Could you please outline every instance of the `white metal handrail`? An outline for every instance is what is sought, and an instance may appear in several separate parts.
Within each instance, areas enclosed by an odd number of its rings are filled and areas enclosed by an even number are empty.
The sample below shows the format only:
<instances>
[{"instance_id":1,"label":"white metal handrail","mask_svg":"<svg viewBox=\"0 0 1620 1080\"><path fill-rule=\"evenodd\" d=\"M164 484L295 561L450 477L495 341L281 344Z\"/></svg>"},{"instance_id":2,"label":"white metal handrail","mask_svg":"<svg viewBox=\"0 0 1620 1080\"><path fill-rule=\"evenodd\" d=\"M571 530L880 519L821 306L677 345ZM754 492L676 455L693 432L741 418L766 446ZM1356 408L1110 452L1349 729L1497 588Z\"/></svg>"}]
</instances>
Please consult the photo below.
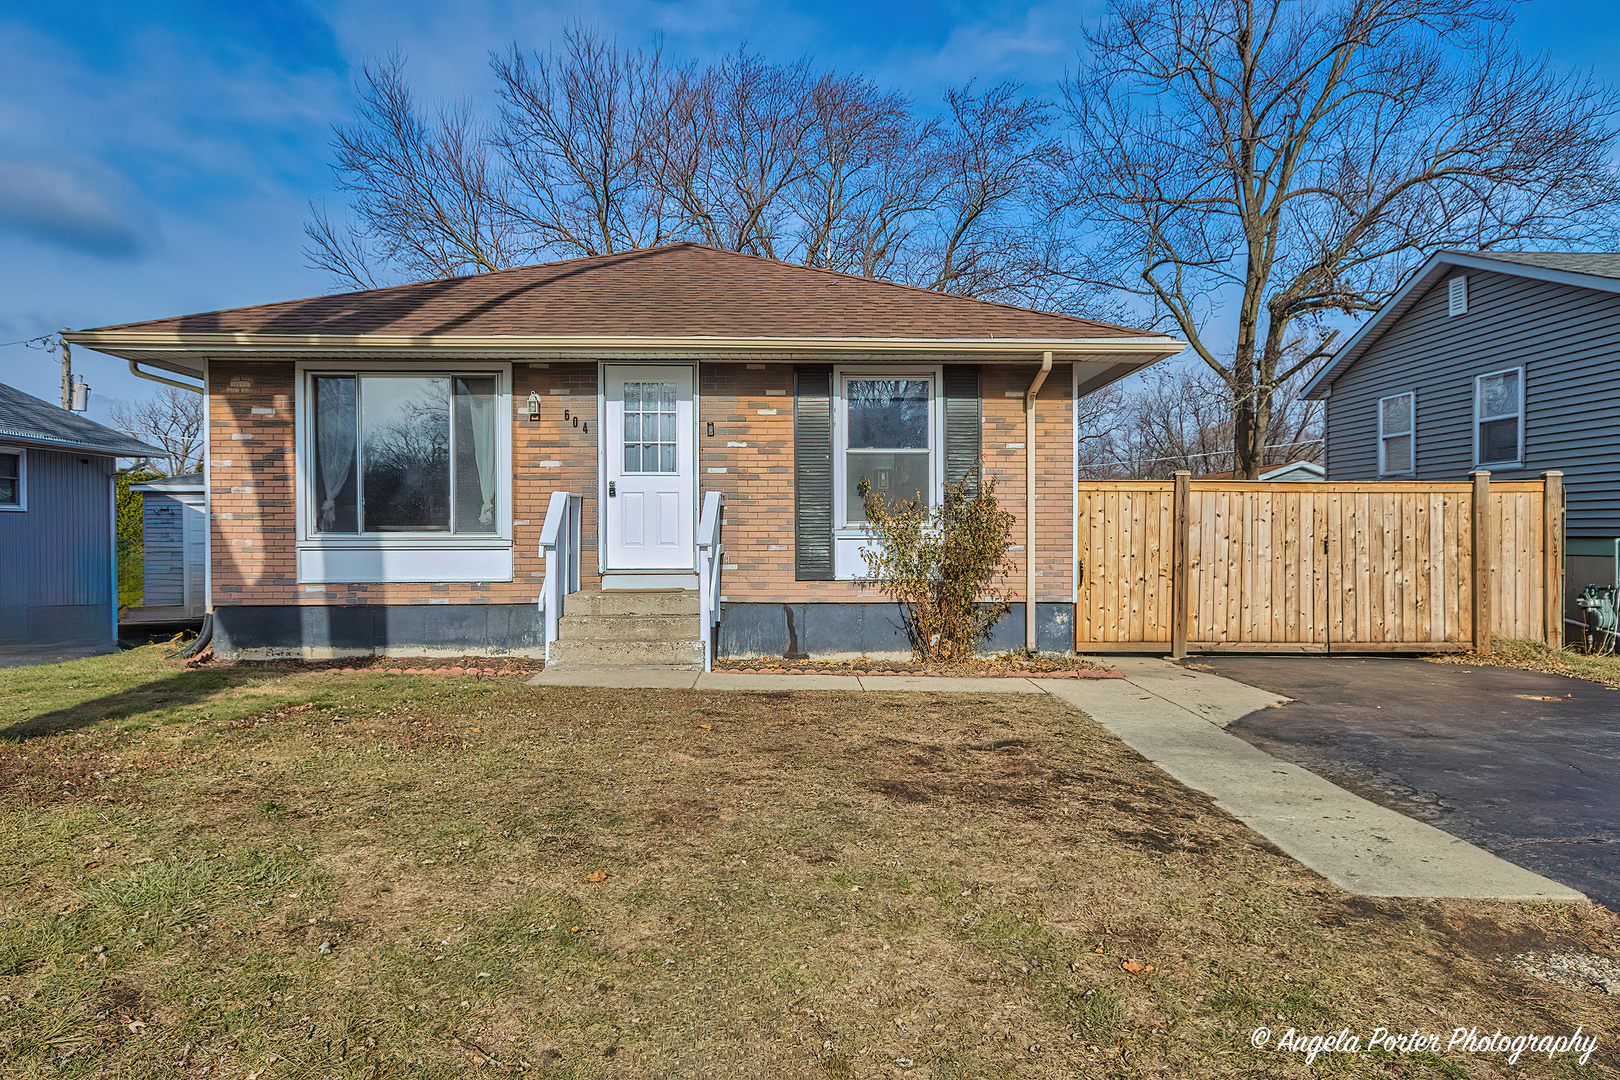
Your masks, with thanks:
<instances>
[{"instance_id":1,"label":"white metal handrail","mask_svg":"<svg viewBox=\"0 0 1620 1080\"><path fill-rule=\"evenodd\" d=\"M545 561L544 577L538 603L543 623L545 659L549 664L551 644L558 639L558 625L563 613L563 597L580 589L581 522L583 497L580 493L557 491L551 495L540 541L540 549Z\"/></svg>"},{"instance_id":2,"label":"white metal handrail","mask_svg":"<svg viewBox=\"0 0 1620 1080\"><path fill-rule=\"evenodd\" d=\"M713 630L720 618L721 574L723 563L722 525L724 497L720 491L710 491L705 495L699 523L697 543L698 554L700 611L700 625L703 637L705 671L711 670Z\"/></svg>"}]
</instances>

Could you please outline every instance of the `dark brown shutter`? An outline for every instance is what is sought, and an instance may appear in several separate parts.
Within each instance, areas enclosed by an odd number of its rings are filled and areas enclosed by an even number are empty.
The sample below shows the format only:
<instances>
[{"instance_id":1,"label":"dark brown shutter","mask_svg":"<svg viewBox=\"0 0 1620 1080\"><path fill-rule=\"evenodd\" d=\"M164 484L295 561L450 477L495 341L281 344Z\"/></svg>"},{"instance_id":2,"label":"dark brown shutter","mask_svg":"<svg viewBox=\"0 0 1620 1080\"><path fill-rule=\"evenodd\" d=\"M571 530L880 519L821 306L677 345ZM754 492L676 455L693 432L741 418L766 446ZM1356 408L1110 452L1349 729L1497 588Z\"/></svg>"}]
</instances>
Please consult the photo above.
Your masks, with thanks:
<instances>
[{"instance_id":1,"label":"dark brown shutter","mask_svg":"<svg viewBox=\"0 0 1620 1080\"><path fill-rule=\"evenodd\" d=\"M797 580L834 580L832 540L832 467L833 445L831 392L832 368L824 365L795 367L794 437L795 567Z\"/></svg>"},{"instance_id":2,"label":"dark brown shutter","mask_svg":"<svg viewBox=\"0 0 1620 1080\"><path fill-rule=\"evenodd\" d=\"M945 423L945 470L947 484L966 482L966 495L971 498L977 495L980 485L982 424L980 373L977 365L946 365L944 369Z\"/></svg>"}]
</instances>

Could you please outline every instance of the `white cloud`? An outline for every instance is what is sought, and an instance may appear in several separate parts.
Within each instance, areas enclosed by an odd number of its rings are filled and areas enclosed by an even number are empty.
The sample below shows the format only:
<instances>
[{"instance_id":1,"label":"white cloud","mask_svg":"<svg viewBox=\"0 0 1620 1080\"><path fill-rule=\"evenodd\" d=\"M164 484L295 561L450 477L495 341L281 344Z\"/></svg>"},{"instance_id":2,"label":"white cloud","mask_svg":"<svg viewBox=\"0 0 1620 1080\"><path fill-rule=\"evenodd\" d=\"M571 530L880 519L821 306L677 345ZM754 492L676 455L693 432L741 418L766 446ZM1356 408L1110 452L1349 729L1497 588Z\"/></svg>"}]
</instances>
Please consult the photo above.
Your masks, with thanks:
<instances>
[{"instance_id":1,"label":"white cloud","mask_svg":"<svg viewBox=\"0 0 1620 1080\"><path fill-rule=\"evenodd\" d=\"M151 226L117 205L104 191L97 190L80 177L65 169L35 163L0 161L0 230L81 253L105 257L120 258L136 255L151 246L155 239Z\"/></svg>"}]
</instances>

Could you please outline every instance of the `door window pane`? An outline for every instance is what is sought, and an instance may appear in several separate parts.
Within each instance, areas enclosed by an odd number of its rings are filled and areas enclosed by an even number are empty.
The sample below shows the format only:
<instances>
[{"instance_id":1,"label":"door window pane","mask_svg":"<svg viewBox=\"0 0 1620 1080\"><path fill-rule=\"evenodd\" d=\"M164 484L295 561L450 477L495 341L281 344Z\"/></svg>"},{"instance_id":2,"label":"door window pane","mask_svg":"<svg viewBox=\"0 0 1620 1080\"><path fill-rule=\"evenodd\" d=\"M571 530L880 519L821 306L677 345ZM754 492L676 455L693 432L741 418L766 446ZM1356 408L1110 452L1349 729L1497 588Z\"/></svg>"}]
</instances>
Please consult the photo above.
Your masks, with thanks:
<instances>
[{"instance_id":1,"label":"door window pane","mask_svg":"<svg viewBox=\"0 0 1620 1080\"><path fill-rule=\"evenodd\" d=\"M358 531L358 495L356 475L356 379L346 377L318 377L314 381L315 439L315 531L323 533L354 533Z\"/></svg>"},{"instance_id":2,"label":"door window pane","mask_svg":"<svg viewBox=\"0 0 1620 1080\"><path fill-rule=\"evenodd\" d=\"M408 378L378 377L361 380L360 427L364 496L364 522L366 531L448 531L450 523L450 497L449 378Z\"/></svg>"},{"instance_id":3,"label":"door window pane","mask_svg":"<svg viewBox=\"0 0 1620 1080\"><path fill-rule=\"evenodd\" d=\"M901 453L864 452L850 451L846 458L846 521L852 523L865 521L864 501L859 491L859 480L866 478L874 492L885 494L891 501L903 503L920 500L925 506L931 504L931 488L929 456L926 452Z\"/></svg>"},{"instance_id":4,"label":"door window pane","mask_svg":"<svg viewBox=\"0 0 1620 1080\"><path fill-rule=\"evenodd\" d=\"M674 473L678 471L677 458L678 439L677 432L676 385L672 382L625 382L623 394L623 471L627 473Z\"/></svg>"},{"instance_id":5,"label":"door window pane","mask_svg":"<svg viewBox=\"0 0 1620 1080\"><path fill-rule=\"evenodd\" d=\"M852 449L928 449L929 380L869 379L848 379L845 383L846 412L848 429L846 445Z\"/></svg>"}]
</instances>

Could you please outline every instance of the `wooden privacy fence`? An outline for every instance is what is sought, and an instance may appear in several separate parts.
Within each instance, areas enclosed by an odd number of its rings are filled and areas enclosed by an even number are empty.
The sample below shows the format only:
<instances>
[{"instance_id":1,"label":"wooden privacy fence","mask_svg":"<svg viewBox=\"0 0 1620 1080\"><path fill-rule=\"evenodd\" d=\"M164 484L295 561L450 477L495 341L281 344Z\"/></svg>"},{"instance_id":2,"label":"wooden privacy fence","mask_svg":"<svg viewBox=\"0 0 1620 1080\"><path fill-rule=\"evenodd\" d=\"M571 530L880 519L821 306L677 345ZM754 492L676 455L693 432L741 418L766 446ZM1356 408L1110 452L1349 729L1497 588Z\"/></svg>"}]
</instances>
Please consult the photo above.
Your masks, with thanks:
<instances>
[{"instance_id":1,"label":"wooden privacy fence","mask_svg":"<svg viewBox=\"0 0 1620 1080\"><path fill-rule=\"evenodd\" d=\"M1561 473L1549 472L1540 480L1494 483L1481 471L1464 482L1279 483L1194 481L1182 472L1172 481L1085 481L1078 490L1079 592L1075 615L1075 647L1078 652L1167 651L1342 652L1488 650L1492 635L1562 642L1564 504Z\"/></svg>"}]
</instances>

